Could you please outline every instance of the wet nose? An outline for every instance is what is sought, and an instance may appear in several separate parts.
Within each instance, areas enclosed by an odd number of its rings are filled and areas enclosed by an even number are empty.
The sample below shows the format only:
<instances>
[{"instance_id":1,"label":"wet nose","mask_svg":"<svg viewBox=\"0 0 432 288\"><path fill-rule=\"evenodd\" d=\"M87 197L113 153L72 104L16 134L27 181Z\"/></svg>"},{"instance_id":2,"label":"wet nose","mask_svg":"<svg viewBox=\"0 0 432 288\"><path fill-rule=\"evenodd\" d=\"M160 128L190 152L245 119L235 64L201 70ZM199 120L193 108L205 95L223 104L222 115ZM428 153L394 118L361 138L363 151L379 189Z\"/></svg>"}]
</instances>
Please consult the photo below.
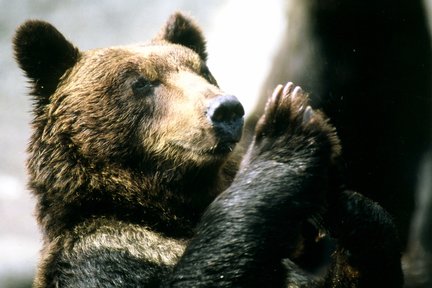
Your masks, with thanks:
<instances>
[{"instance_id":1,"label":"wet nose","mask_svg":"<svg viewBox=\"0 0 432 288\"><path fill-rule=\"evenodd\" d=\"M210 103L207 114L210 119L213 123L229 122L234 121L239 118L242 118L244 114L244 110L242 105L236 97L231 95L223 95L217 97Z\"/></svg>"},{"instance_id":2,"label":"wet nose","mask_svg":"<svg viewBox=\"0 0 432 288\"><path fill-rule=\"evenodd\" d=\"M243 107L239 101L235 96L229 95L222 95L218 96L211 101L208 107L207 114L208 119L210 120L216 132L217 136L221 138L222 141L229 142L238 142L241 137L243 126L243 121L244 111Z\"/></svg>"}]
</instances>

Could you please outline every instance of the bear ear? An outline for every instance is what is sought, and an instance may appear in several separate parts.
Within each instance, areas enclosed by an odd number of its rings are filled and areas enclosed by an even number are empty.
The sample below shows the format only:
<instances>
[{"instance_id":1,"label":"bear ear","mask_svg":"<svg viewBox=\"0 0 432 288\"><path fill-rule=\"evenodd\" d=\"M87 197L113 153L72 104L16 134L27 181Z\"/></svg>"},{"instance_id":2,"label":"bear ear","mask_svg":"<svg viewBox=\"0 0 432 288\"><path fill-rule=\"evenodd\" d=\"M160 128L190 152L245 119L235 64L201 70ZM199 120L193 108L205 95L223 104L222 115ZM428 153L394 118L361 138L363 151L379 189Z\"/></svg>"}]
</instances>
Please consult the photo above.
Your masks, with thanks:
<instances>
[{"instance_id":1,"label":"bear ear","mask_svg":"<svg viewBox=\"0 0 432 288\"><path fill-rule=\"evenodd\" d=\"M189 17L179 12L177 12L170 16L170 17L157 38L162 39L175 44L179 44L187 47L199 54L201 58L205 61L207 60L206 43L202 32L199 26Z\"/></svg>"},{"instance_id":2,"label":"bear ear","mask_svg":"<svg viewBox=\"0 0 432 288\"><path fill-rule=\"evenodd\" d=\"M59 82L60 77L71 67L77 62L79 55L79 51L54 27L49 23L37 20L29 20L23 24L18 28L13 41L14 54L17 62L28 78L32 81L34 90L33 93L38 96L43 96L47 99L55 90Z\"/></svg>"}]
</instances>

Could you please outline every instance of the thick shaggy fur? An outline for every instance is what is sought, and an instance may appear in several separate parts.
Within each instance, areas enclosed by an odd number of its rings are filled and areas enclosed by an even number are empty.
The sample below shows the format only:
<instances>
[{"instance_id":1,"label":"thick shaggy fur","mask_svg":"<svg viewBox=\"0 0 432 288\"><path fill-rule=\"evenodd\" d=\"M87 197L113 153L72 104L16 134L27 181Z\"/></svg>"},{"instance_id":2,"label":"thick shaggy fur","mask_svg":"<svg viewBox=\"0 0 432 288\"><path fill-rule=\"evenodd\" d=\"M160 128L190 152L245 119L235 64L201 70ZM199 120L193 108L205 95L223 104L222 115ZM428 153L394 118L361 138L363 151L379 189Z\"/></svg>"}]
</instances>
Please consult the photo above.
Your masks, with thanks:
<instances>
[{"instance_id":1,"label":"thick shaggy fur","mask_svg":"<svg viewBox=\"0 0 432 288\"><path fill-rule=\"evenodd\" d=\"M337 170L340 153L339 141L333 128L323 114L310 108L305 92L291 83L276 88L257 126L255 137L242 160L234 145L239 139L236 130L242 122L243 110L230 95L217 116L212 108L223 94L206 66L205 40L195 22L176 12L155 39L146 44L80 51L69 42L49 23L29 20L18 29L14 42L17 61L32 82L34 102L33 134L29 147L29 186L37 198L37 216L44 233L44 245L34 287L285 287L289 285L308 287L401 287L402 281L397 234L390 218L382 208L356 193L341 191ZM331 264L324 277L314 277L297 266L319 230L328 230L338 243ZM313 225L312 233L303 232Z\"/></svg>"}]
</instances>

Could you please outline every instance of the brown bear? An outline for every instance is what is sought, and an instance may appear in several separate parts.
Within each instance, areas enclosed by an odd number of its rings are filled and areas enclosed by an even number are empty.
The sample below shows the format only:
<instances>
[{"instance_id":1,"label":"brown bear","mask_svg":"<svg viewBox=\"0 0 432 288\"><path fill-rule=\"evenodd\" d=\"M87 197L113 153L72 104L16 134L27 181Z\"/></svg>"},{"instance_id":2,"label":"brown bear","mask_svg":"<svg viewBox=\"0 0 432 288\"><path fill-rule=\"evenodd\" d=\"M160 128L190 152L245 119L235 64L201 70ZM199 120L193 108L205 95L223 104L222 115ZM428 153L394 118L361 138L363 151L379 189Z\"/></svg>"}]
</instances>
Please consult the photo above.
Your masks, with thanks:
<instances>
[{"instance_id":1,"label":"brown bear","mask_svg":"<svg viewBox=\"0 0 432 288\"><path fill-rule=\"evenodd\" d=\"M254 139L244 156L235 147L242 133L244 111L236 97L222 92L206 65L206 44L199 28L190 18L176 12L155 38L148 43L80 51L50 24L42 21L28 21L19 28L14 39L15 57L31 82L34 105L33 133L28 150L29 187L37 198L37 217L44 236L42 255L34 282L34 287L285 287L292 284L301 287L401 287L402 281L397 233L390 218L382 208L357 193L343 191L338 177L339 143L335 131L324 115L309 106L306 94L291 83L276 88L257 127ZM337 240L332 262L324 276L320 277L302 269L302 255L307 253L309 241L324 229Z\"/></svg>"}]
</instances>

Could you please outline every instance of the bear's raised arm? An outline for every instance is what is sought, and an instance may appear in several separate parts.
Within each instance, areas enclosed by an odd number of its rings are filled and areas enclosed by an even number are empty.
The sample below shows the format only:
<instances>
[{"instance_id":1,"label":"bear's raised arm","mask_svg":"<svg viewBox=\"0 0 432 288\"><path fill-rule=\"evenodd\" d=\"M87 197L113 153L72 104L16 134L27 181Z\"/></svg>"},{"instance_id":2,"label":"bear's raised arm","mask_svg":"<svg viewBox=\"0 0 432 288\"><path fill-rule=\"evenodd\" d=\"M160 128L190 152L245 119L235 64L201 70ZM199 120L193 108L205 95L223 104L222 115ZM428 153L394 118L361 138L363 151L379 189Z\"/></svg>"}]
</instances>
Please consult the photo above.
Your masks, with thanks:
<instances>
[{"instance_id":1,"label":"bear's raised arm","mask_svg":"<svg viewBox=\"0 0 432 288\"><path fill-rule=\"evenodd\" d=\"M196 237L192 240L174 271L169 287L286 287L291 279L300 287L401 287L403 282L400 261L400 249L396 231L390 217L381 207L359 194L348 192L327 196L328 190L338 188L329 186L330 173L335 172L332 166L340 153L339 143L334 130L320 112L312 110L300 88L289 83L284 87L277 87L267 105L265 113L259 121L255 138L232 185L214 201L204 215L198 228ZM299 270L287 271L282 262L283 258L290 258L298 252L301 234L301 227L306 221L323 213L325 205L330 205L328 228L338 242L338 247L333 256L333 262L325 279L297 277ZM327 204L326 198L331 198Z\"/></svg>"},{"instance_id":2,"label":"bear's raised arm","mask_svg":"<svg viewBox=\"0 0 432 288\"><path fill-rule=\"evenodd\" d=\"M234 147L241 139L244 109L236 97L223 93L208 68L205 40L197 24L182 13L175 13L155 38L147 43L80 51L50 24L42 21L28 21L19 28L14 39L15 58L31 82L33 106L32 136L28 149L29 186L37 200L37 220L43 232L44 242L34 287L288 287L402 287L402 278L397 234L390 217L381 207L356 193L341 192L337 169L340 153L340 145L335 130L322 113L310 107L305 93L291 83L276 88L256 128L254 140L244 155ZM323 277L313 276L302 268L317 231L325 228L335 240L336 248L330 266ZM305 233L305 227L312 227L313 233Z\"/></svg>"},{"instance_id":3,"label":"bear's raised arm","mask_svg":"<svg viewBox=\"0 0 432 288\"><path fill-rule=\"evenodd\" d=\"M204 215L196 236L188 246L184 255L175 269L172 282L174 287L193 287L197 282L203 284L199 287L285 287L287 274L282 263L282 258L288 258L297 253L301 227L307 220L324 212L323 205L332 163L339 154L339 144L334 130L320 113L311 109L301 89L290 83L284 87L278 86L267 104L266 110L257 127L254 140L246 154L240 169L231 186L214 201Z\"/></svg>"}]
</instances>

